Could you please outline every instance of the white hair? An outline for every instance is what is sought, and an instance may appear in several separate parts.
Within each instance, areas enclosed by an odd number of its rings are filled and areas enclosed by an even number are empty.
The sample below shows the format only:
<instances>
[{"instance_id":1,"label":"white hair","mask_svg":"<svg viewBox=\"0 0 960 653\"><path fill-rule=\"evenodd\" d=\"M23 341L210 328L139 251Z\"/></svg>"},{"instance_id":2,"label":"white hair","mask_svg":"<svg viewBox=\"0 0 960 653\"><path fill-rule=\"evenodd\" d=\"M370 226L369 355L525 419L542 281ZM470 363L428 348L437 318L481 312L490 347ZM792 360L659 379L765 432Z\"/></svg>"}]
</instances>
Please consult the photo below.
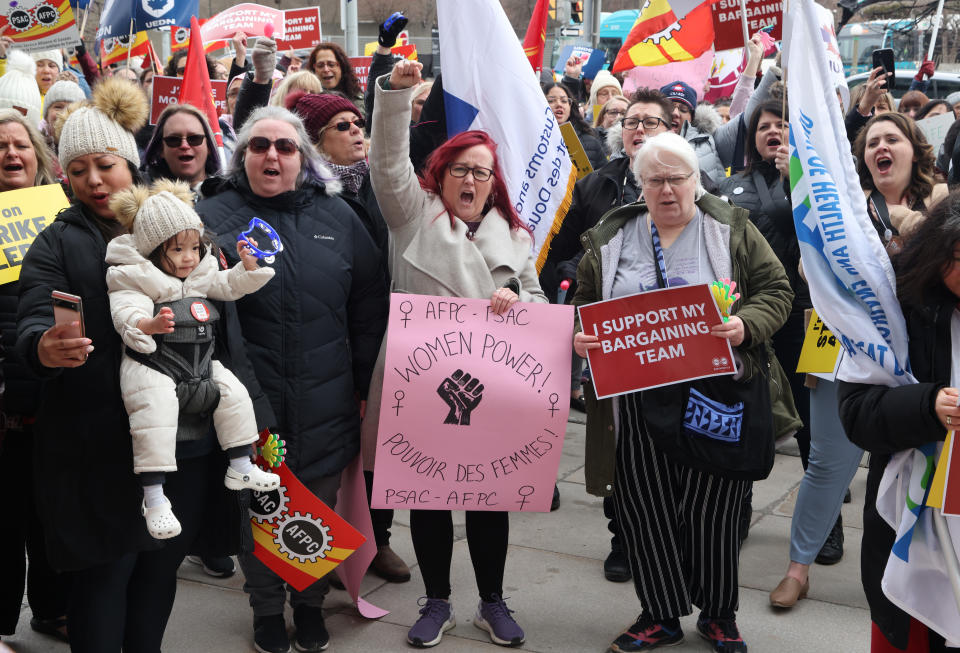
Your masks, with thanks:
<instances>
[{"instance_id":1,"label":"white hair","mask_svg":"<svg viewBox=\"0 0 960 653\"><path fill-rule=\"evenodd\" d=\"M666 153L680 159L683 165L691 170L696 184L694 197L699 200L706 192L702 185L698 158L692 146L682 137L669 131L654 136L646 140L634 155L631 169L638 183L642 187L643 173L649 165L655 162L664 165L671 165L662 160L662 154Z\"/></svg>"}]
</instances>

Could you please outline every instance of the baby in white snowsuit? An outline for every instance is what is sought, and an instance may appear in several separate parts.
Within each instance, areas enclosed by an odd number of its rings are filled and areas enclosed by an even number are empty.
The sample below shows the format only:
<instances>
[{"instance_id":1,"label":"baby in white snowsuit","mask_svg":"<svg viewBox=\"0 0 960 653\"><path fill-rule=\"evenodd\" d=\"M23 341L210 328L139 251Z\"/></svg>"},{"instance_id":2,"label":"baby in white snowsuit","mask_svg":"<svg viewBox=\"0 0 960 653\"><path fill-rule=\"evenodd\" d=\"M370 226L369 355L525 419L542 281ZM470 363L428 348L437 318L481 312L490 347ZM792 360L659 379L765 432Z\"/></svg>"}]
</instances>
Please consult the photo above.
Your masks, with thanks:
<instances>
[{"instance_id":1,"label":"baby in white snowsuit","mask_svg":"<svg viewBox=\"0 0 960 653\"><path fill-rule=\"evenodd\" d=\"M168 361L193 363L197 368L186 373L193 385L180 384L183 395L197 388L197 378L210 379L202 388L200 405L213 406L219 389L219 402L213 410L213 422L220 445L230 458L224 485L233 490L248 488L263 491L279 487L280 478L251 464L251 445L259 439L250 395L238 379L217 360L211 360L216 309L206 299L233 301L264 286L273 276L274 269L259 266L246 242L238 242L239 264L228 270L219 271L217 257L210 252L210 241L203 236L204 226L192 206L192 193L186 184L161 179L149 188L136 186L113 194L110 205L118 220L131 232L114 238L107 246L107 283L114 325L126 346L121 362L120 383L133 441L134 472L138 474L144 490L143 512L151 536L161 539L177 536L182 529L163 490L164 473L177 470L176 447L180 406L191 406L189 401L182 402Z\"/></svg>"}]
</instances>

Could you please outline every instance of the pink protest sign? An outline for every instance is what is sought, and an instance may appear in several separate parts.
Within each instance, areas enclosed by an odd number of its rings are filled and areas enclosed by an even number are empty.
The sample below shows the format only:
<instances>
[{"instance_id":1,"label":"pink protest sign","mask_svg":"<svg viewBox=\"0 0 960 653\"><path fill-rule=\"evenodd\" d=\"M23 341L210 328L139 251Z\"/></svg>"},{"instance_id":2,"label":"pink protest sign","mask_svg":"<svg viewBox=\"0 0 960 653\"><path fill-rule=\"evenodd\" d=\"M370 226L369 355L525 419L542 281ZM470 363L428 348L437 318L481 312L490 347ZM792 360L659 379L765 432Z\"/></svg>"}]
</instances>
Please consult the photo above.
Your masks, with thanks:
<instances>
[{"instance_id":1,"label":"pink protest sign","mask_svg":"<svg viewBox=\"0 0 960 653\"><path fill-rule=\"evenodd\" d=\"M281 40L285 37L285 17L283 11L251 3L242 3L229 8L212 17L200 27L203 43L222 39L229 40L238 32L242 32L248 36L264 36Z\"/></svg>"},{"instance_id":2,"label":"pink protest sign","mask_svg":"<svg viewBox=\"0 0 960 653\"><path fill-rule=\"evenodd\" d=\"M372 499L372 507L463 510L548 511L559 464L569 409L573 312L571 306L518 303L502 316L490 312L490 300L392 294Z\"/></svg>"}]
</instances>

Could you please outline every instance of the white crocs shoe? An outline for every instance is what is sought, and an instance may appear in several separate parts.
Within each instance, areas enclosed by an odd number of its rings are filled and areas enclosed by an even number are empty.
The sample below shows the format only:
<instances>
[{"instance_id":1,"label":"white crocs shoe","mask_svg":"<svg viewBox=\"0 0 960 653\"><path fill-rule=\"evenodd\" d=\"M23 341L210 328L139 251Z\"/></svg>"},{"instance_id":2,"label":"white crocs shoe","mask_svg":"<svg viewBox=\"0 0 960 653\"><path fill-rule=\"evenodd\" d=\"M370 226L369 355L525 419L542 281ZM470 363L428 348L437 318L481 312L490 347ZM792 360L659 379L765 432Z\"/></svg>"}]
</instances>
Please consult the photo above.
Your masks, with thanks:
<instances>
[{"instance_id":1,"label":"white crocs shoe","mask_svg":"<svg viewBox=\"0 0 960 653\"><path fill-rule=\"evenodd\" d=\"M250 489L260 491L266 491L275 489L280 486L280 477L276 474L266 472L254 465L247 473L241 473L228 466L224 481L225 486L231 490L235 490Z\"/></svg>"},{"instance_id":2,"label":"white crocs shoe","mask_svg":"<svg viewBox=\"0 0 960 653\"><path fill-rule=\"evenodd\" d=\"M141 511L145 519L148 531L153 538L158 539L166 539L174 537L181 533L181 524L175 516L172 510L172 504L166 497L163 504L149 508L146 507L145 500L142 504Z\"/></svg>"}]
</instances>

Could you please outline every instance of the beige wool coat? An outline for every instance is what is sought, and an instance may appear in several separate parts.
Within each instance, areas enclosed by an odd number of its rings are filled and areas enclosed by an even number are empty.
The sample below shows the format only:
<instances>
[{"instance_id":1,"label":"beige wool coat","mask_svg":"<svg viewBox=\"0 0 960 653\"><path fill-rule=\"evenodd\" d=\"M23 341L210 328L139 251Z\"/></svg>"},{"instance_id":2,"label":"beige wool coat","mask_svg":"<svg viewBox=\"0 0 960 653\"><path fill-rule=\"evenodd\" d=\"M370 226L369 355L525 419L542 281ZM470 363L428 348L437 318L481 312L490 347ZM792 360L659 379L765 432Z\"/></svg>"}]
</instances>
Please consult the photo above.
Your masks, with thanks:
<instances>
[{"instance_id":1,"label":"beige wool coat","mask_svg":"<svg viewBox=\"0 0 960 653\"><path fill-rule=\"evenodd\" d=\"M467 238L467 225L458 219L451 228L450 217L438 196L422 189L409 157L409 128L411 103L418 89L385 90L382 85L387 80L385 75L377 80L375 106L373 115L370 172L374 192L390 233L389 260L393 292L414 294L487 299L512 278L519 280L521 302L548 302L538 282L530 234L523 230L511 230L508 221L492 208L482 220L473 240ZM371 383L362 429L362 449L365 469L373 469L385 363L385 336Z\"/></svg>"}]
</instances>

